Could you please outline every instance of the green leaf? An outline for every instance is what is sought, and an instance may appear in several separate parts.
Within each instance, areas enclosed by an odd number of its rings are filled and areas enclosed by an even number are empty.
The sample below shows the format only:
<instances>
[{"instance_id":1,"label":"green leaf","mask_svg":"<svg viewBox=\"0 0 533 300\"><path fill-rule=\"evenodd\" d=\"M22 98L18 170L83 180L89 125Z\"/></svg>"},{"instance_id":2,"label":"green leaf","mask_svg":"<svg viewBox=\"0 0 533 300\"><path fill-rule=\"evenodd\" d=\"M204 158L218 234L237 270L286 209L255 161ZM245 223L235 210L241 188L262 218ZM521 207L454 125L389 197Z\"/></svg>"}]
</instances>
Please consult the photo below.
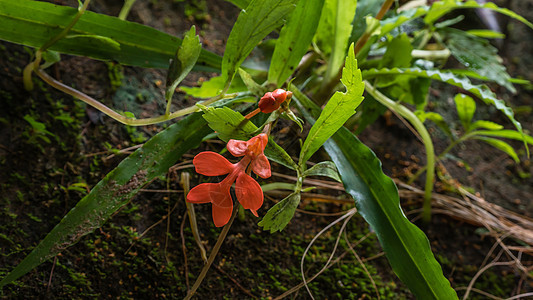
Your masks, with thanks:
<instances>
[{"instance_id":1,"label":"green leaf","mask_svg":"<svg viewBox=\"0 0 533 300\"><path fill-rule=\"evenodd\" d=\"M410 222L405 216L400 207L397 188L393 181L382 172L381 163L374 153L343 126L324 146L326 151L337 166L346 190L354 199L358 211L365 219L375 232L394 271L418 299L457 299L457 295L443 275L442 270L431 251L429 242L423 232ZM307 99L302 94L295 91L295 103L302 102L316 118L320 110L313 102ZM301 110L308 122L312 122L313 117L305 110Z\"/></svg>"},{"instance_id":2,"label":"green leaf","mask_svg":"<svg viewBox=\"0 0 533 300\"><path fill-rule=\"evenodd\" d=\"M506 87L510 91L514 93L517 91L510 82L511 78L497 53L498 50L494 47L485 39L471 35L463 31L451 28L446 28L438 31L438 32L444 35L446 44L455 58L470 70L480 75L496 82L501 85Z\"/></svg>"},{"instance_id":3,"label":"green leaf","mask_svg":"<svg viewBox=\"0 0 533 300\"><path fill-rule=\"evenodd\" d=\"M282 28L273 53L268 74L268 81L279 87L295 70L304 54L306 53L314 35L320 18L324 0L316 0L314 1L299 1L284 27Z\"/></svg>"},{"instance_id":4,"label":"green leaf","mask_svg":"<svg viewBox=\"0 0 533 300\"><path fill-rule=\"evenodd\" d=\"M285 16L293 11L295 0L252 0L246 9L241 11L227 41L225 52L222 61L222 76L226 84L231 82L237 70L245 59L259 42L271 32L282 24Z\"/></svg>"},{"instance_id":5,"label":"green leaf","mask_svg":"<svg viewBox=\"0 0 533 300\"><path fill-rule=\"evenodd\" d=\"M403 33L393 38L387 45L387 49L380 62L380 68L389 67L387 68L398 67L407 67L411 65L412 58L411 54L413 47L409 38L405 33Z\"/></svg>"},{"instance_id":6,"label":"green leaf","mask_svg":"<svg viewBox=\"0 0 533 300\"><path fill-rule=\"evenodd\" d=\"M238 71L240 77L248 90L253 94L259 97L261 97L267 92L267 88L263 86L262 86L255 82L251 75L241 68L240 67Z\"/></svg>"},{"instance_id":7,"label":"green leaf","mask_svg":"<svg viewBox=\"0 0 533 300\"><path fill-rule=\"evenodd\" d=\"M467 132L470 128L470 126L476 109L476 105L474 100L469 96L462 94L457 94L454 99L456 106L456 108L460 121Z\"/></svg>"},{"instance_id":8,"label":"green leaf","mask_svg":"<svg viewBox=\"0 0 533 300\"><path fill-rule=\"evenodd\" d=\"M383 68L385 67L389 68L398 67L410 67L412 58L411 54L413 47L409 39L406 34L402 34L397 36L390 41L387 46L387 49L380 62L379 68ZM379 87L384 87L396 84L403 78L399 76L392 75L390 76L386 76L378 77L376 84Z\"/></svg>"},{"instance_id":9,"label":"green leaf","mask_svg":"<svg viewBox=\"0 0 533 300\"><path fill-rule=\"evenodd\" d=\"M209 98L214 97L220 94L224 88L225 82L221 76L211 77L208 81L203 81L200 87L187 87L183 86L179 88L189 95L196 98ZM239 77L233 80L227 93L232 93L246 91L247 87Z\"/></svg>"},{"instance_id":10,"label":"green leaf","mask_svg":"<svg viewBox=\"0 0 533 300\"><path fill-rule=\"evenodd\" d=\"M326 73L323 82L326 83L332 80L337 74L341 67L346 56L346 50L349 44L349 40L352 32L352 24L356 10L357 2L356 0L351 1L337 0L327 0L324 6L329 7L328 11L333 12L333 15L326 15L326 17L333 17L333 27L331 32L328 32L327 41L332 44L331 54L329 58Z\"/></svg>"},{"instance_id":11,"label":"green leaf","mask_svg":"<svg viewBox=\"0 0 533 300\"><path fill-rule=\"evenodd\" d=\"M505 34L496 31L484 29L474 29L472 30L467 30L466 32L469 34L482 38L505 39Z\"/></svg>"},{"instance_id":12,"label":"green leaf","mask_svg":"<svg viewBox=\"0 0 533 300\"><path fill-rule=\"evenodd\" d=\"M409 288L418 299L457 299L457 295L443 275L441 267L434 257L427 238L424 233L407 219L400 208L397 188L392 180L384 174L381 168L381 163L374 153L345 128L341 128L333 138L325 144L325 149L337 166L346 190L354 199L359 212L375 231L380 242L395 273Z\"/></svg>"},{"instance_id":13,"label":"green leaf","mask_svg":"<svg viewBox=\"0 0 533 300\"><path fill-rule=\"evenodd\" d=\"M357 63L353 49L354 45L352 44L349 49L342 75L342 82L346 88L346 92L336 92L327 103L319 117L312 127L302 147L300 158L300 163L305 163L324 143L328 139L355 113L355 110L363 100L362 94L364 90L364 85L362 81L361 72L357 67Z\"/></svg>"},{"instance_id":14,"label":"green leaf","mask_svg":"<svg viewBox=\"0 0 533 300\"><path fill-rule=\"evenodd\" d=\"M354 16L352 34L350 39L350 43L352 42L356 42L365 31L366 29L366 16L375 16L384 2L384 0L358 0L355 17Z\"/></svg>"},{"instance_id":15,"label":"green leaf","mask_svg":"<svg viewBox=\"0 0 533 300\"><path fill-rule=\"evenodd\" d=\"M505 127L501 125L490 121L482 120L478 120L471 124L470 129L471 130L482 128L489 130L500 130L504 128Z\"/></svg>"},{"instance_id":16,"label":"green leaf","mask_svg":"<svg viewBox=\"0 0 533 300\"><path fill-rule=\"evenodd\" d=\"M53 51L48 50L42 53L42 58L44 59L45 63L40 66L43 69L47 68L52 65L60 61L61 59L59 52Z\"/></svg>"},{"instance_id":17,"label":"green leaf","mask_svg":"<svg viewBox=\"0 0 533 300\"><path fill-rule=\"evenodd\" d=\"M89 34L85 35L68 35L64 38L69 39L73 39L80 43L87 43L92 44L96 47L108 47L114 49L112 50L120 51L120 43L119 43L108 37L97 35L92 35Z\"/></svg>"},{"instance_id":18,"label":"green leaf","mask_svg":"<svg viewBox=\"0 0 533 300\"><path fill-rule=\"evenodd\" d=\"M115 61L127 65L167 69L169 60L173 57L181 43L180 39L162 32L150 27L109 16L86 11L69 33L73 35L84 36L97 36L101 39L109 39L119 44L121 48L111 47L102 47L102 42L95 42L95 38L68 38L62 39L50 47L50 50L70 54L90 57L95 59ZM24 0L15 1L7 0L0 0L0 39L33 47L39 48L64 29L70 22L77 12L77 8L55 5L47 2ZM221 58L215 54L202 50L196 69L209 71L220 70Z\"/></svg>"},{"instance_id":19,"label":"green leaf","mask_svg":"<svg viewBox=\"0 0 533 300\"><path fill-rule=\"evenodd\" d=\"M166 93L171 95L178 85L189 73L193 68L197 61L202 48L199 38L196 34L196 30L195 26L192 26L189 32L185 36L180 46L171 62L167 76L166 85Z\"/></svg>"},{"instance_id":20,"label":"green leaf","mask_svg":"<svg viewBox=\"0 0 533 300\"><path fill-rule=\"evenodd\" d=\"M475 72L470 70L462 69L448 69L447 71L451 72L457 75L462 75L467 76L471 78L478 79L485 81L494 81L484 76L482 76ZM527 80L523 79L513 78L509 78L509 82L516 84L529 85L531 84L531 82Z\"/></svg>"},{"instance_id":21,"label":"green leaf","mask_svg":"<svg viewBox=\"0 0 533 300\"><path fill-rule=\"evenodd\" d=\"M425 122L425 120L429 120L435 123L447 136L452 137L452 133L448 125L440 114L434 112L430 112L416 111L415 113L419 119L423 122Z\"/></svg>"},{"instance_id":22,"label":"green leaf","mask_svg":"<svg viewBox=\"0 0 533 300\"><path fill-rule=\"evenodd\" d=\"M424 19L427 24L432 24L445 14L449 13L451 11L456 9L471 8L486 8L508 16L517 20L523 23L529 27L533 29L533 24L521 16L510 10L505 8L501 8L492 2L488 2L481 4L474 0L471 0L463 2L458 0L446 0L434 2Z\"/></svg>"},{"instance_id":23,"label":"green leaf","mask_svg":"<svg viewBox=\"0 0 533 300\"><path fill-rule=\"evenodd\" d=\"M511 146L507 143L501 140L492 138L479 136L476 136L473 138L483 141L492 146L504 152L510 156L517 164L520 161L517 155L512 146Z\"/></svg>"},{"instance_id":24,"label":"green leaf","mask_svg":"<svg viewBox=\"0 0 533 300\"><path fill-rule=\"evenodd\" d=\"M263 230L268 230L272 233L283 230L292 218L299 203L301 197L299 191L290 195L272 207L258 224L259 226L263 227Z\"/></svg>"},{"instance_id":25,"label":"green leaf","mask_svg":"<svg viewBox=\"0 0 533 300\"><path fill-rule=\"evenodd\" d=\"M342 182L338 172L337 168L333 162L329 161L323 161L313 166L307 170L302 174L303 177L312 176L323 176L328 177L335 180L339 182Z\"/></svg>"},{"instance_id":26,"label":"green leaf","mask_svg":"<svg viewBox=\"0 0 533 300\"><path fill-rule=\"evenodd\" d=\"M38 244L36 248L0 282L0 287L12 282L47 260L53 257L78 241L85 235L102 226L109 217L120 208L131 200L134 195L146 184L159 176L164 176L168 170L184 153L197 146L210 131L200 113L196 113L171 126L152 138L122 162L92 189L90 193L81 200L77 204L45 238Z\"/></svg>"},{"instance_id":27,"label":"green leaf","mask_svg":"<svg viewBox=\"0 0 533 300\"><path fill-rule=\"evenodd\" d=\"M476 135L487 136L491 136L505 138L517 140L521 141L526 142L529 144L533 145L533 137L529 135L525 134L512 130L505 130L489 131L480 130L475 132Z\"/></svg>"},{"instance_id":28,"label":"green leaf","mask_svg":"<svg viewBox=\"0 0 533 300\"><path fill-rule=\"evenodd\" d=\"M357 127L354 133L358 135L369 125L374 123L378 118L380 116L387 111L386 107L374 99L370 94L365 95L365 99L359 108L360 114L360 118L357 123Z\"/></svg>"},{"instance_id":29,"label":"green leaf","mask_svg":"<svg viewBox=\"0 0 533 300\"><path fill-rule=\"evenodd\" d=\"M428 7L422 6L417 8L408 10L402 12L396 16L382 20L381 23L380 37L384 36L396 28L400 26L409 21L422 16L426 14L428 10Z\"/></svg>"},{"instance_id":30,"label":"green leaf","mask_svg":"<svg viewBox=\"0 0 533 300\"><path fill-rule=\"evenodd\" d=\"M258 128L253 123L246 119L238 112L234 111L228 107L217 108L209 107L203 107L204 114L203 117L207 121L210 128L217 132L220 139L226 142L230 139L247 140L258 134ZM265 150L265 154L268 158L289 168L295 169L296 165L292 159L283 148L282 148L270 138L267 148Z\"/></svg>"},{"instance_id":31,"label":"green leaf","mask_svg":"<svg viewBox=\"0 0 533 300\"><path fill-rule=\"evenodd\" d=\"M521 124L514 118L514 113L512 109L506 105L504 101L497 98L497 97L486 85L474 85L467 77L455 75L451 72L443 70L425 70L418 68L411 68L401 69L397 68L389 69L386 68L382 69L372 69L363 71L363 76L366 80L377 76L393 74L404 75L411 75L438 80L464 89L484 101L485 103L494 105L499 110L507 116L521 134L523 133Z\"/></svg>"},{"instance_id":32,"label":"green leaf","mask_svg":"<svg viewBox=\"0 0 533 300\"><path fill-rule=\"evenodd\" d=\"M204 113L203 118L207 121L209 126L213 131L217 132L220 139L226 142L230 139L247 140L252 137L258 128L254 124L239 113L228 107L216 108L208 107L203 109Z\"/></svg>"}]
</instances>

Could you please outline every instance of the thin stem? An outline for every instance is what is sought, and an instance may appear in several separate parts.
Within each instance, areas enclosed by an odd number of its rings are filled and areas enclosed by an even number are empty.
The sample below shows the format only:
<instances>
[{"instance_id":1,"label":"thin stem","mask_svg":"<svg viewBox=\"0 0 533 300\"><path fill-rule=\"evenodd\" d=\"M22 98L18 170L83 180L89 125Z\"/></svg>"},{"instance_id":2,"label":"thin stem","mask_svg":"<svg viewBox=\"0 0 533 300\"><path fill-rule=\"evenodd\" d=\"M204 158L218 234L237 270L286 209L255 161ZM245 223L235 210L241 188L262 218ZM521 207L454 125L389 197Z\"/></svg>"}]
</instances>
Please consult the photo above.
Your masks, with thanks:
<instances>
[{"instance_id":1,"label":"thin stem","mask_svg":"<svg viewBox=\"0 0 533 300\"><path fill-rule=\"evenodd\" d=\"M232 215L228 223L224 227L216 243L211 252L207 262L204 266L200 274L196 280L192 288L188 294L184 299L189 300L193 296L205 277L219 251L224 240L238 212L240 205L238 202L234 207Z\"/></svg>"},{"instance_id":2,"label":"thin stem","mask_svg":"<svg viewBox=\"0 0 533 300\"><path fill-rule=\"evenodd\" d=\"M89 4L91 0L86 0L83 4L79 9L77 13L69 24L57 35L51 39L41 47L38 51L44 52L48 48L58 41L66 36L70 30L77 22L84 13Z\"/></svg>"},{"instance_id":3,"label":"thin stem","mask_svg":"<svg viewBox=\"0 0 533 300\"><path fill-rule=\"evenodd\" d=\"M473 133L468 133L464 135L458 139L449 144L448 147L439 154L436 159L438 161L442 160L445 155L458 144L463 142L475 135L474 131ZM408 180L407 184L412 184L421 174L427 170L427 165L426 165L420 169Z\"/></svg>"},{"instance_id":4,"label":"thin stem","mask_svg":"<svg viewBox=\"0 0 533 300\"><path fill-rule=\"evenodd\" d=\"M90 2L90 0L86 0L83 5L79 8L77 13L68 25L57 35L53 37L36 51L35 56L35 61L31 62L24 68L23 73L23 81L25 89L29 91L33 90L33 84L31 76L33 71L38 69L41 61L42 55L47 49L59 40L65 37L73 26L76 24L79 19L84 13Z\"/></svg>"},{"instance_id":5,"label":"thin stem","mask_svg":"<svg viewBox=\"0 0 533 300\"><path fill-rule=\"evenodd\" d=\"M202 259L207 264L207 256L205 248L202 243L198 229L194 206L193 204L186 201L186 198L185 202L190 223L192 233L200 251ZM186 172L181 173L181 178L180 182L184 190L185 197L189 193L190 189L190 173Z\"/></svg>"},{"instance_id":6,"label":"thin stem","mask_svg":"<svg viewBox=\"0 0 533 300\"><path fill-rule=\"evenodd\" d=\"M125 0L125 2L118 16L119 19L124 20L126 19L133 5L136 1L137 0Z\"/></svg>"},{"instance_id":7,"label":"thin stem","mask_svg":"<svg viewBox=\"0 0 533 300\"><path fill-rule=\"evenodd\" d=\"M433 183L435 167L435 157L433 144L429 133L423 124L414 113L404 106L399 103L392 100L377 90L367 81L365 81L365 90L375 98L379 102L391 110L396 112L410 122L420 135L424 144L426 152L427 168L425 187L423 210L422 217L424 222L428 222L431 217L431 195L433 187Z\"/></svg>"},{"instance_id":8,"label":"thin stem","mask_svg":"<svg viewBox=\"0 0 533 300\"><path fill-rule=\"evenodd\" d=\"M193 106L179 110L168 115L164 115L156 117L140 119L134 119L122 115L95 99L54 79L41 69L38 69L34 71L40 78L51 86L88 104L112 118L121 123L132 126L142 126L155 124L170 120L178 117L193 113L199 110L199 107ZM223 98L223 93L217 96L203 102L201 104L205 106L209 105Z\"/></svg>"}]
</instances>

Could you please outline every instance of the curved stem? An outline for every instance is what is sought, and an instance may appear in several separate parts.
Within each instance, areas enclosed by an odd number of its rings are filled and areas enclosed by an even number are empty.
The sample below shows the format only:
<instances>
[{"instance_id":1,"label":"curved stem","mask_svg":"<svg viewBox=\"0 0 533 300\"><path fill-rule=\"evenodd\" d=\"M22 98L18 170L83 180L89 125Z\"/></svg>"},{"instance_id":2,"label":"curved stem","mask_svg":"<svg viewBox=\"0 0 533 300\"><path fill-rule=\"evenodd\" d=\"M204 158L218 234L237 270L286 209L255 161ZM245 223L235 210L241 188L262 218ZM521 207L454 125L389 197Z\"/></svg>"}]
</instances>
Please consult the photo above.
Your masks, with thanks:
<instances>
[{"instance_id":1,"label":"curved stem","mask_svg":"<svg viewBox=\"0 0 533 300\"><path fill-rule=\"evenodd\" d=\"M436 159L438 161L442 159L447 153L457 145L465 141L475 135L474 133L467 133L458 139L449 144L448 147L439 154ZM427 170L427 165L425 165L425 166L419 169L407 182L409 185L413 183L421 174Z\"/></svg>"},{"instance_id":2,"label":"curved stem","mask_svg":"<svg viewBox=\"0 0 533 300\"><path fill-rule=\"evenodd\" d=\"M427 168L425 187L423 210L422 217L425 222L429 221L431 217L431 195L433 187L434 172L435 166L435 157L433 144L429 133L423 124L414 113L404 106L399 103L392 100L373 87L369 82L365 80L365 90L375 98L379 102L391 110L396 112L410 122L420 135L424 144L426 152Z\"/></svg>"},{"instance_id":3,"label":"curved stem","mask_svg":"<svg viewBox=\"0 0 533 300\"><path fill-rule=\"evenodd\" d=\"M211 252L207 262L204 266L200 274L196 280L193 286L187 295L184 299L189 300L193 296L205 277L219 251L222 244L239 210L240 205L238 202L234 207L232 215L228 223L224 227L216 243Z\"/></svg>"},{"instance_id":4,"label":"curved stem","mask_svg":"<svg viewBox=\"0 0 533 300\"><path fill-rule=\"evenodd\" d=\"M77 13L72 20L59 34L55 36L42 46L38 51L44 52L48 48L58 41L66 36L70 30L77 22L84 13L89 4L91 0L86 0L80 8L79 8Z\"/></svg>"},{"instance_id":5,"label":"curved stem","mask_svg":"<svg viewBox=\"0 0 533 300\"><path fill-rule=\"evenodd\" d=\"M156 124L189 114L193 113L199 110L199 107L195 106L191 106L174 112L168 115L163 115L156 117L140 119L135 119L124 116L95 99L54 79L41 69L35 70L35 72L41 79L51 86L84 102L119 122L131 126L142 126ZM205 106L209 105L225 97L221 94L203 102L201 104Z\"/></svg>"},{"instance_id":6,"label":"curved stem","mask_svg":"<svg viewBox=\"0 0 533 300\"><path fill-rule=\"evenodd\" d=\"M136 1L137 0L125 0L125 2L120 12L119 13L118 18L125 21L133 5Z\"/></svg>"},{"instance_id":7,"label":"curved stem","mask_svg":"<svg viewBox=\"0 0 533 300\"><path fill-rule=\"evenodd\" d=\"M33 71L36 71L39 67L41 61L42 55L47 49L59 40L65 37L73 26L76 24L79 19L84 13L88 6L91 0L86 0L81 7L79 7L78 11L74 17L71 21L60 33L53 37L35 52L35 60L31 62L24 68L23 73L23 81L25 89L29 91L33 90L33 84L31 76Z\"/></svg>"}]
</instances>

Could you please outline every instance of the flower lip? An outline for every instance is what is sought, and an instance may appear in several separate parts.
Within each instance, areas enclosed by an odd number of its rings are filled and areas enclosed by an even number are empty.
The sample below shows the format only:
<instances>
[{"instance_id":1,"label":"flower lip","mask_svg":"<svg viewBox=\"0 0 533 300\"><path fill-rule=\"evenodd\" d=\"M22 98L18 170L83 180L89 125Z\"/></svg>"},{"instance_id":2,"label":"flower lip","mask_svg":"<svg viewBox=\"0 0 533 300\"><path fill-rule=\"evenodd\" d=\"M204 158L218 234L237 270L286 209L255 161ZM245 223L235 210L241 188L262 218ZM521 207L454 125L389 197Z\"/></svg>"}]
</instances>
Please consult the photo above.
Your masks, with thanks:
<instances>
[{"instance_id":1,"label":"flower lip","mask_svg":"<svg viewBox=\"0 0 533 300\"><path fill-rule=\"evenodd\" d=\"M268 136L264 133L262 133L252 138L247 142L247 146L246 155L250 157L252 160L256 159L259 155L263 154L265 148L268 142Z\"/></svg>"}]
</instances>

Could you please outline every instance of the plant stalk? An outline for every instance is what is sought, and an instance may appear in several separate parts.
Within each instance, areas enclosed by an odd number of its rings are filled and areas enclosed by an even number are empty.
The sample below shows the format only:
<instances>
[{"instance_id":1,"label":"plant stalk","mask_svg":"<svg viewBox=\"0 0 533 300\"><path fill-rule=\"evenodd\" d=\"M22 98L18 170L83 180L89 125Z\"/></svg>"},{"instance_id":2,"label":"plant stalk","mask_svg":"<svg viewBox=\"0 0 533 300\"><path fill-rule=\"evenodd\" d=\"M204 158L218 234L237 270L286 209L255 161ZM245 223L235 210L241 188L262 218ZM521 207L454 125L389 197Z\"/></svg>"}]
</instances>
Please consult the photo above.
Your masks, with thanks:
<instances>
[{"instance_id":1,"label":"plant stalk","mask_svg":"<svg viewBox=\"0 0 533 300\"><path fill-rule=\"evenodd\" d=\"M422 218L424 222L429 222L431 218L431 199L435 168L435 157L433 144L429 133L423 124L414 113L404 106L399 103L392 100L380 92L367 81L365 79L365 90L375 98L379 102L389 109L394 111L409 121L421 136L426 152L427 168Z\"/></svg>"},{"instance_id":2,"label":"plant stalk","mask_svg":"<svg viewBox=\"0 0 533 300\"><path fill-rule=\"evenodd\" d=\"M234 207L232 215L228 223L224 227L216 243L211 252L207 262L204 266L200 274L196 280L193 286L186 297L183 299L188 300L193 296L205 277L220 249L222 244L223 243L228 232L239 210L240 204L236 203Z\"/></svg>"}]
</instances>

